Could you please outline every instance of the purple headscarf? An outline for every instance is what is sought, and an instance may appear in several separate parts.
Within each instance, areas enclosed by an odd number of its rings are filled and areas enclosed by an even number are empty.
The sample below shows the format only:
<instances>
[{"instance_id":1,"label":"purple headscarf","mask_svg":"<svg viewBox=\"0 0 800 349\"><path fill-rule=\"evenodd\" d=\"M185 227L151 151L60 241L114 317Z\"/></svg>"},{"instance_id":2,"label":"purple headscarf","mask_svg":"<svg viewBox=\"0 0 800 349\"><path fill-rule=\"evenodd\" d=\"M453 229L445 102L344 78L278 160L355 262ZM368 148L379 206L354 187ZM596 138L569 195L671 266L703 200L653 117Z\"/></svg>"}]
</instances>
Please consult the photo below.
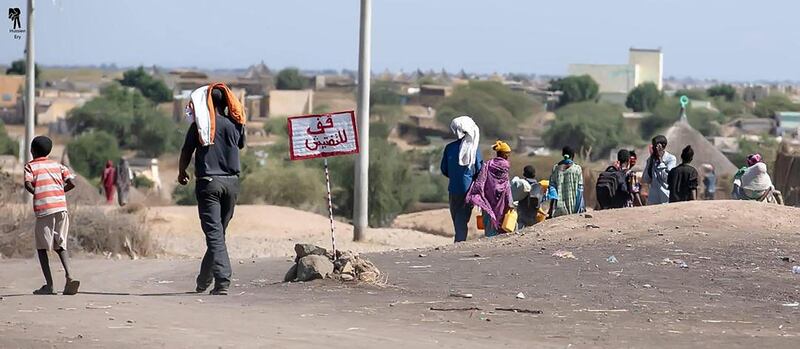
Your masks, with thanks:
<instances>
[{"instance_id":1,"label":"purple headscarf","mask_svg":"<svg viewBox=\"0 0 800 349\"><path fill-rule=\"evenodd\" d=\"M747 156L746 160L746 164L749 168L750 167L760 162L762 162L762 158L761 154L757 153L755 153Z\"/></svg>"},{"instance_id":2,"label":"purple headscarf","mask_svg":"<svg viewBox=\"0 0 800 349\"><path fill-rule=\"evenodd\" d=\"M510 163L505 159L497 157L488 161L484 166L470 188L466 198L467 203L480 207L484 213L489 215L492 227L496 228L503 217L510 203L510 188L509 175Z\"/></svg>"}]
</instances>

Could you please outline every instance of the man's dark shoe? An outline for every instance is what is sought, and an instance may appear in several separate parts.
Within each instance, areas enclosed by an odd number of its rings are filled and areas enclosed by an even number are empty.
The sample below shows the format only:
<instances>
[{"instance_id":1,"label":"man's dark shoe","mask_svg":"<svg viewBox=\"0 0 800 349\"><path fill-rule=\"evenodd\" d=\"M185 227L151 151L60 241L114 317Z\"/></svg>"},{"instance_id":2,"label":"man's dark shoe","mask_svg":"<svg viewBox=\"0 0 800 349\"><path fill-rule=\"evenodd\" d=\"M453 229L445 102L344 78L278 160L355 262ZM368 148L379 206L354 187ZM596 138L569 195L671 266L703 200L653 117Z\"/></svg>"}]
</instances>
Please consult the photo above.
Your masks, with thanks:
<instances>
[{"instance_id":1,"label":"man's dark shoe","mask_svg":"<svg viewBox=\"0 0 800 349\"><path fill-rule=\"evenodd\" d=\"M203 293L211 286L209 285L199 285L199 283L196 287L196 293Z\"/></svg>"},{"instance_id":2,"label":"man's dark shoe","mask_svg":"<svg viewBox=\"0 0 800 349\"><path fill-rule=\"evenodd\" d=\"M228 288L224 287L216 287L212 289L209 294L212 295L228 295Z\"/></svg>"}]
</instances>

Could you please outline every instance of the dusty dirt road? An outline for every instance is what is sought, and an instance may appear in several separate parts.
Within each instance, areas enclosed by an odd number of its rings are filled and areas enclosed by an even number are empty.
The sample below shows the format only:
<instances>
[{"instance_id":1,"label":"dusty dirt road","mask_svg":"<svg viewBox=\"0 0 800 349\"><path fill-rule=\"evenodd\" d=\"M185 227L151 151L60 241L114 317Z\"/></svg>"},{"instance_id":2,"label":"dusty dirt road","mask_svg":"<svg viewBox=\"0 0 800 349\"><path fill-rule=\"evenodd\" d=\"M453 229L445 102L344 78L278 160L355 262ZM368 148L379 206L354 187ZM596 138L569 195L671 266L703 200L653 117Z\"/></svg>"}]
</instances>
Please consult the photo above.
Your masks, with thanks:
<instances>
[{"instance_id":1,"label":"dusty dirt road","mask_svg":"<svg viewBox=\"0 0 800 349\"><path fill-rule=\"evenodd\" d=\"M700 202L601 212L552 220L518 235L425 249L385 252L367 255L388 275L388 287L343 284L332 280L290 284L277 283L290 264L284 259L234 260L235 286L227 297L183 293L192 289L198 260L161 260L113 261L94 259L77 260L74 267L83 280L82 293L75 296L33 296L28 293L41 284L38 267L33 260L3 260L0 276L0 347L108 347L125 348L156 347L179 348L225 347L316 348L441 348L653 348L796 348L800 337L800 276L789 271L800 257L800 213L799 209L739 202ZM552 256L558 250L571 252L575 259ZM473 299L450 297L451 292L473 294ZM607 262L613 254L618 263ZM516 307L518 312L499 310ZM521 291L526 299L514 297Z\"/></svg>"},{"instance_id":2,"label":"dusty dirt road","mask_svg":"<svg viewBox=\"0 0 800 349\"><path fill-rule=\"evenodd\" d=\"M237 205L235 213L227 232L227 242L229 255L233 258L280 257L294 256L293 245L299 242L313 243L326 248L331 247L330 224L328 217L291 208L267 205ZM151 234L169 257L187 257L196 256L205 249L205 242L197 214L197 206L161 206L149 208L146 213L146 223ZM408 229L396 228L369 229L366 241L360 242L352 242L353 225L336 221L335 226L337 248L361 252L372 252L420 247L428 247L446 244L453 239Z\"/></svg>"}]
</instances>

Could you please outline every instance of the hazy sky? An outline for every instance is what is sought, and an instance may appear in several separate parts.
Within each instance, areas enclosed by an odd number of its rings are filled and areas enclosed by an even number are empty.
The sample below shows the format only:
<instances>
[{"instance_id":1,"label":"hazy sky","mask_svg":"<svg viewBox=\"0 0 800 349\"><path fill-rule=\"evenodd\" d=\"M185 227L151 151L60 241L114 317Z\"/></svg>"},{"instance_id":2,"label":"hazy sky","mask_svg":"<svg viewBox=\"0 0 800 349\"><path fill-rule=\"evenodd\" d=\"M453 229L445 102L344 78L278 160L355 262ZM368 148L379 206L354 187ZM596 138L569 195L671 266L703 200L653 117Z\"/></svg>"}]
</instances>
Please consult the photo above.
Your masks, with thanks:
<instances>
[{"instance_id":1,"label":"hazy sky","mask_svg":"<svg viewBox=\"0 0 800 349\"><path fill-rule=\"evenodd\" d=\"M373 0L373 71L428 69L464 70L479 72L519 72L564 75L569 63L626 63L628 47L663 48L665 76L692 76L698 78L800 80L800 38L797 27L800 0L733 1L722 0ZM37 60L44 64L74 64L163 65L173 67L242 68L262 60L273 69L294 66L308 69L357 68L359 0L54 0L37 0ZM24 40L13 40L4 27L12 27L5 15L9 6L25 9L25 0L0 0L4 16L0 33L0 63L23 57Z\"/></svg>"}]
</instances>

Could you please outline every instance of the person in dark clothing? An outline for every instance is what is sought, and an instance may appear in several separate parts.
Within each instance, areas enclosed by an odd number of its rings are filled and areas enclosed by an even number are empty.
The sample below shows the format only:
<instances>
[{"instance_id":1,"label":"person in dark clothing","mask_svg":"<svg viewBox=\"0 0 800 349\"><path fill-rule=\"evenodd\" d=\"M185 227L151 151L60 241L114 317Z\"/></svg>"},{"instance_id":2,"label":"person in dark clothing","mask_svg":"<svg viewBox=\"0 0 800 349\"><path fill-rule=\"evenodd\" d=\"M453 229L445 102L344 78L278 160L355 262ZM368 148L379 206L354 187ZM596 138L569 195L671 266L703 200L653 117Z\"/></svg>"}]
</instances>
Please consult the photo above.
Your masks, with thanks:
<instances>
[{"instance_id":1,"label":"person in dark clothing","mask_svg":"<svg viewBox=\"0 0 800 349\"><path fill-rule=\"evenodd\" d=\"M681 157L682 163L678 166L672 169L668 174L667 182L669 190L669 202L692 201L697 199L698 177L698 173L696 169L689 164L693 161L694 152L689 144L682 150Z\"/></svg>"},{"instance_id":2,"label":"person in dark clothing","mask_svg":"<svg viewBox=\"0 0 800 349\"><path fill-rule=\"evenodd\" d=\"M215 87L210 94L215 112L213 116L215 124L214 135L214 143L205 146L201 144L196 123L192 123L187 133L181 153L178 180L181 185L187 185L190 177L187 171L193 152L195 157L196 195L201 226L206 238L207 250L202 261L196 288L197 293L204 292L214 281L214 287L210 293L214 295L227 295L232 271L225 241L226 229L234 213L234 209L239 191L239 174L241 170L239 152L245 145L245 127L231 119L228 113L230 109L221 89Z\"/></svg>"},{"instance_id":3,"label":"person in dark clothing","mask_svg":"<svg viewBox=\"0 0 800 349\"><path fill-rule=\"evenodd\" d=\"M536 224L536 219L540 209L541 201L543 197L542 188L536 178L536 171L534 167L530 165L528 165L523 168L523 175L524 179L530 186L530 191L525 193L525 197L518 201L518 227L520 228L531 226Z\"/></svg>"},{"instance_id":4,"label":"person in dark clothing","mask_svg":"<svg viewBox=\"0 0 800 349\"><path fill-rule=\"evenodd\" d=\"M630 167L630 152L625 149L620 149L617 155L617 161L606 169L599 177L597 183L596 192L599 209L603 210L628 207L631 200L630 191L628 187L627 172Z\"/></svg>"}]
</instances>

